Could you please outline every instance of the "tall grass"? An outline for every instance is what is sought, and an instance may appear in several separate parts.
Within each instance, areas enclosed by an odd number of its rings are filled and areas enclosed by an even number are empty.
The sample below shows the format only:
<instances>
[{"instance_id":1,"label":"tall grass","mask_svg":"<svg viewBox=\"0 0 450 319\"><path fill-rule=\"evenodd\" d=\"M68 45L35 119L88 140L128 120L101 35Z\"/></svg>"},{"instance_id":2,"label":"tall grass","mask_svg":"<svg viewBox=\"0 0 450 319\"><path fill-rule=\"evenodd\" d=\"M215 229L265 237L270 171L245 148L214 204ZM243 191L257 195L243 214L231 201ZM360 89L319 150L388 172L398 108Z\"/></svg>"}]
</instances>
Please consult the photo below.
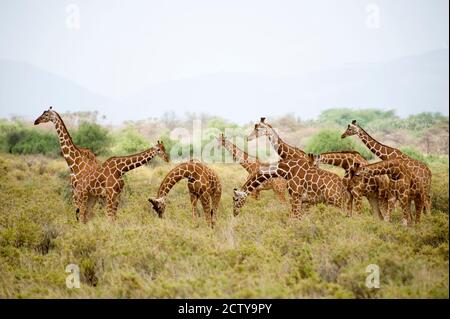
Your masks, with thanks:
<instances>
[{"instance_id":1,"label":"tall grass","mask_svg":"<svg viewBox=\"0 0 450 319\"><path fill-rule=\"evenodd\" d=\"M43 157L0 155L0 298L83 298L87 297L154 298L204 298L208 297L265 298L448 298L448 214L443 204L436 204L431 216L425 216L421 225L406 229L400 225L401 213L395 212L392 223L383 222L370 215L366 202L364 214L347 219L339 210L322 205L312 208L301 221L288 218L289 205L279 203L271 191L263 192L260 200L249 199L238 217L232 217L232 189L245 181L246 173L240 166L232 164L213 165L223 184L223 192L216 229L209 228L204 218L192 219L186 182L181 182L172 190L164 219L159 219L148 205L147 198L155 194L160 182L173 164L162 164L154 168L145 166L129 172L118 213L118 220L114 225L107 221L104 207L97 205L95 216L86 226L75 221L75 209L67 193L66 165L62 159L52 160ZM438 176L433 179L433 198L448 198L448 168L438 167ZM65 267L69 264L79 265L81 272L81 289L67 289ZM380 289L370 289L365 286L366 268L370 263L380 266Z\"/></svg>"}]
</instances>

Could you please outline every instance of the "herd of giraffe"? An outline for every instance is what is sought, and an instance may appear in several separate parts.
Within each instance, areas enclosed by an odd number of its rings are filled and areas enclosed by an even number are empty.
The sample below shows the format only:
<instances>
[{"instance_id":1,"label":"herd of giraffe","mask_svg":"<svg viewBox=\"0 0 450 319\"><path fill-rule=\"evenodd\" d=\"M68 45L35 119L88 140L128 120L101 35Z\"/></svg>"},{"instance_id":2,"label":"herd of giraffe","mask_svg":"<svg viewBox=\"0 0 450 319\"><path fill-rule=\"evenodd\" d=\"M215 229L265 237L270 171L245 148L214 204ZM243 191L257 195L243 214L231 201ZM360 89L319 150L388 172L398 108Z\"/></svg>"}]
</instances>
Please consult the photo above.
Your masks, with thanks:
<instances>
[{"instance_id":1,"label":"herd of giraffe","mask_svg":"<svg viewBox=\"0 0 450 319\"><path fill-rule=\"evenodd\" d=\"M361 212L363 196L367 198L374 213L388 222L396 203L400 204L403 214L403 224L407 226L419 222L422 211L431 212L430 190L431 172L425 164L409 157L397 149L381 144L373 138L354 121L347 128L341 138L356 135L381 161L370 164L356 151L329 152L320 154L307 154L302 150L283 141L265 118L261 118L247 138L248 141L264 136L268 139L280 158L277 163L264 163L240 149L222 135L218 137L218 143L232 154L233 160L241 165L249 174L245 183L240 189L233 189L233 214L237 216L249 195L259 198L260 191L272 189L281 201L285 202L286 189L291 197L291 217L301 218L306 206L323 203L339 207L351 217L354 206L356 211ZM59 138L62 154L68 164L77 220L86 223L92 215L97 199L101 197L106 198L107 214L110 220L115 221L120 195L124 185L123 174L147 163L157 155L169 163L169 159L162 141L158 141L156 145L141 153L120 157L112 157L101 163L91 150L75 145L60 115L51 107L34 121L35 125L51 121L55 126ZM186 179L192 206L192 217L197 217L197 202L200 200L207 222L214 227L222 192L220 179L216 172L202 162L191 160L174 167L163 180L155 197L148 200L159 217L163 217L167 202L166 198L172 187L182 179ZM346 171L343 178L334 173L319 167L320 163L341 167ZM415 218L413 218L411 207L413 201L415 208Z\"/></svg>"}]
</instances>

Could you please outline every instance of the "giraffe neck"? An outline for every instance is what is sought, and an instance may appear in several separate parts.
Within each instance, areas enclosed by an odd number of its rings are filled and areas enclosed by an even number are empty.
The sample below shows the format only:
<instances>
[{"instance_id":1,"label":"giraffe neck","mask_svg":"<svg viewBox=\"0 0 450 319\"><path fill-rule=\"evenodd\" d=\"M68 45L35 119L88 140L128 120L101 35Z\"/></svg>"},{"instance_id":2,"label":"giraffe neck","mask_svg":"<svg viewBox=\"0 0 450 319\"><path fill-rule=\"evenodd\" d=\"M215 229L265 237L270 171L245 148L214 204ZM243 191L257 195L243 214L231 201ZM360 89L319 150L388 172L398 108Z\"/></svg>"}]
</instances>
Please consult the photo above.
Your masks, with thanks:
<instances>
[{"instance_id":1,"label":"giraffe neck","mask_svg":"<svg viewBox=\"0 0 450 319\"><path fill-rule=\"evenodd\" d=\"M357 134L360 138L363 143L369 148L369 150L382 160L386 160L395 158L402 157L403 153L397 149L389 147L380 143L372 137L365 131L360 127L358 126Z\"/></svg>"},{"instance_id":2,"label":"giraffe neck","mask_svg":"<svg viewBox=\"0 0 450 319\"><path fill-rule=\"evenodd\" d=\"M108 165L113 162L117 164L117 169L120 175L122 175L127 172L134 169L139 167L147 163L157 155L158 151L158 146L153 147L140 153L122 157L114 157L108 160L107 161Z\"/></svg>"},{"instance_id":3,"label":"giraffe neck","mask_svg":"<svg viewBox=\"0 0 450 319\"><path fill-rule=\"evenodd\" d=\"M232 154L233 158L233 160L239 163L248 173L252 173L254 172L254 168L256 163L259 163L259 160L255 157L251 156L247 153L244 151L240 149L234 144L227 140L225 140L222 144L224 147L226 149Z\"/></svg>"},{"instance_id":4,"label":"giraffe neck","mask_svg":"<svg viewBox=\"0 0 450 319\"><path fill-rule=\"evenodd\" d=\"M306 153L303 151L299 149L288 144L281 139L274 129L270 127L268 131L268 137L273 147L277 152L281 159L288 159L293 156L306 157Z\"/></svg>"},{"instance_id":5,"label":"giraffe neck","mask_svg":"<svg viewBox=\"0 0 450 319\"><path fill-rule=\"evenodd\" d=\"M83 154L73 142L71 137L63 121L59 115L55 112L56 116L53 120L59 139L62 154L66 161L71 171L76 174L79 172L78 165L78 161L83 158Z\"/></svg>"},{"instance_id":6,"label":"giraffe neck","mask_svg":"<svg viewBox=\"0 0 450 319\"><path fill-rule=\"evenodd\" d=\"M364 169L365 172L370 175L382 175L386 174L391 175L396 175L400 173L401 172L401 168L397 161L387 160L385 161L379 162L365 166Z\"/></svg>"},{"instance_id":7,"label":"giraffe neck","mask_svg":"<svg viewBox=\"0 0 450 319\"><path fill-rule=\"evenodd\" d=\"M356 162L363 164L368 164L366 160L360 156L356 156L355 154L349 153L324 153L320 154L320 163L336 166L340 167L347 171Z\"/></svg>"},{"instance_id":8,"label":"giraffe neck","mask_svg":"<svg viewBox=\"0 0 450 319\"><path fill-rule=\"evenodd\" d=\"M193 175L189 169L187 164L186 163L180 165L174 169L165 177L158 190L157 197L159 198L166 197L175 184L179 182L181 180L185 178L191 178L189 177Z\"/></svg>"},{"instance_id":9,"label":"giraffe neck","mask_svg":"<svg viewBox=\"0 0 450 319\"><path fill-rule=\"evenodd\" d=\"M245 183L242 187L241 190L245 192L247 195L251 193L261 185L270 179L275 178L285 178L288 174L289 169L279 167L279 162L277 164L262 168L257 173L252 175Z\"/></svg>"}]
</instances>

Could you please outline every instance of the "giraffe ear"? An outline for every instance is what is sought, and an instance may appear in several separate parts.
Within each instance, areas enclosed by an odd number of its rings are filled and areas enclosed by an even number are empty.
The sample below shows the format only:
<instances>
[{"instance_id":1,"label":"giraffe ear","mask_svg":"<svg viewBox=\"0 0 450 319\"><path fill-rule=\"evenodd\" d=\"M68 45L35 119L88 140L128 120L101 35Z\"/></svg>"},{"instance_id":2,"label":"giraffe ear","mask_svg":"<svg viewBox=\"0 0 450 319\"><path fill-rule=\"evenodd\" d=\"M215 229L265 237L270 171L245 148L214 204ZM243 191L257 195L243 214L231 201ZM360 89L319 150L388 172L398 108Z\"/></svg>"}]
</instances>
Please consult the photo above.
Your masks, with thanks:
<instances>
[{"instance_id":1,"label":"giraffe ear","mask_svg":"<svg viewBox=\"0 0 450 319\"><path fill-rule=\"evenodd\" d=\"M350 122L354 125L356 124L356 120L352 120L354 121Z\"/></svg>"}]
</instances>

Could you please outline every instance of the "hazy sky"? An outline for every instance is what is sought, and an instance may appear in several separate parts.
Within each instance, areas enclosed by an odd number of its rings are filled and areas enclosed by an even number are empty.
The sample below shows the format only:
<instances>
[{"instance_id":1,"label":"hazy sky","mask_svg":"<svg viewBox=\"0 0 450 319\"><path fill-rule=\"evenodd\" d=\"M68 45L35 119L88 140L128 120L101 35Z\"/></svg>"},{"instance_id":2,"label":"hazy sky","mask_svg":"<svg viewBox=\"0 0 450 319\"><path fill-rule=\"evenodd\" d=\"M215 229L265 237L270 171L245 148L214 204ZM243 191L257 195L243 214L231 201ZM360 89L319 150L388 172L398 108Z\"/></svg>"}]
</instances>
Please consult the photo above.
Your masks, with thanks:
<instances>
[{"instance_id":1,"label":"hazy sky","mask_svg":"<svg viewBox=\"0 0 450 319\"><path fill-rule=\"evenodd\" d=\"M125 97L152 84L180 78L220 72L250 72L272 76L295 75L310 70L340 66L347 63L382 61L435 49L448 48L449 0L387 0L366 1L362 0L266 1L259 0L195 1L101 1L15 0L0 2L0 58L27 62L70 79L98 93L115 98ZM379 27L371 27L371 16L375 11L379 11ZM75 28L77 10L79 14L79 29Z\"/></svg>"}]
</instances>

